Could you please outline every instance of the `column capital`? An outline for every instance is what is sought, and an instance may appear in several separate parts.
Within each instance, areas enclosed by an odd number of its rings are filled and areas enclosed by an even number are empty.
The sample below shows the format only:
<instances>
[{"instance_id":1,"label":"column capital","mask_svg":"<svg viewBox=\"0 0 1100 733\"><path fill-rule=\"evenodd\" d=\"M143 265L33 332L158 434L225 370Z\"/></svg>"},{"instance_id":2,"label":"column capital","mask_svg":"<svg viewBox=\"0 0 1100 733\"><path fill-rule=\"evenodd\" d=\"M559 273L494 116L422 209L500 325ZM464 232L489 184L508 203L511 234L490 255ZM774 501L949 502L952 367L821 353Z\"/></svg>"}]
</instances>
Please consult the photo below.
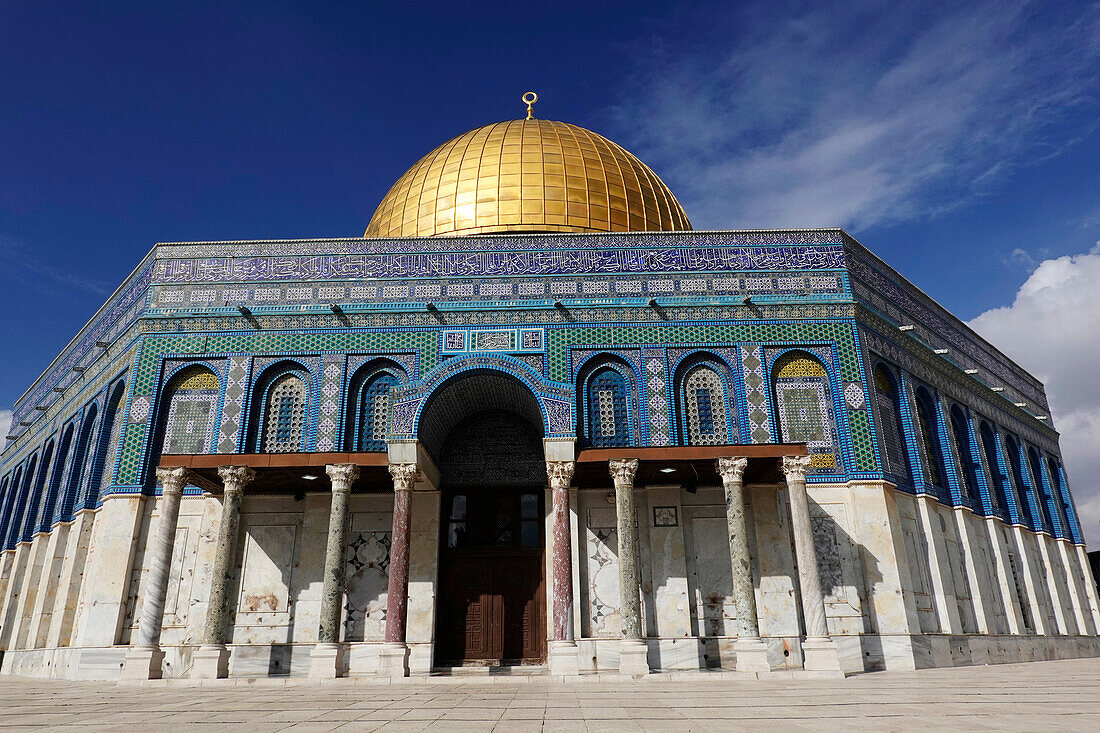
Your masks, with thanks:
<instances>
[{"instance_id":1,"label":"column capital","mask_svg":"<svg viewBox=\"0 0 1100 733\"><path fill-rule=\"evenodd\" d=\"M571 461L546 461L546 467L549 483L552 489L568 488L575 470L575 462Z\"/></svg>"},{"instance_id":2,"label":"column capital","mask_svg":"<svg viewBox=\"0 0 1100 733\"><path fill-rule=\"evenodd\" d=\"M156 468L156 480L162 485L162 493L166 495L169 494L180 494L191 478L192 474L187 468L181 467L160 467Z\"/></svg>"},{"instance_id":3,"label":"column capital","mask_svg":"<svg viewBox=\"0 0 1100 733\"><path fill-rule=\"evenodd\" d=\"M717 459L716 464L716 469L723 482L738 482L742 481L743 475L748 463L748 457L722 457Z\"/></svg>"},{"instance_id":4,"label":"column capital","mask_svg":"<svg viewBox=\"0 0 1100 733\"><path fill-rule=\"evenodd\" d=\"M611 459L609 462L609 470L615 484L632 484L640 462L636 459Z\"/></svg>"},{"instance_id":5,"label":"column capital","mask_svg":"<svg viewBox=\"0 0 1100 733\"><path fill-rule=\"evenodd\" d=\"M251 483L255 477L255 471L247 466L227 465L218 467L218 473L222 480L224 493L243 491L244 487Z\"/></svg>"},{"instance_id":6,"label":"column capital","mask_svg":"<svg viewBox=\"0 0 1100 733\"><path fill-rule=\"evenodd\" d=\"M788 480L792 478L805 479L805 474L811 463L812 457L808 455L804 456L783 456L782 461L783 470L785 475Z\"/></svg>"},{"instance_id":7,"label":"column capital","mask_svg":"<svg viewBox=\"0 0 1100 733\"><path fill-rule=\"evenodd\" d=\"M326 472L330 478L331 486L333 493L342 492L350 492L352 485L361 473L358 464L348 464L330 464L326 465Z\"/></svg>"},{"instance_id":8,"label":"column capital","mask_svg":"<svg viewBox=\"0 0 1100 733\"><path fill-rule=\"evenodd\" d=\"M420 475L420 471L417 464L389 464L388 469L393 481L395 492L400 491L410 491Z\"/></svg>"}]
</instances>

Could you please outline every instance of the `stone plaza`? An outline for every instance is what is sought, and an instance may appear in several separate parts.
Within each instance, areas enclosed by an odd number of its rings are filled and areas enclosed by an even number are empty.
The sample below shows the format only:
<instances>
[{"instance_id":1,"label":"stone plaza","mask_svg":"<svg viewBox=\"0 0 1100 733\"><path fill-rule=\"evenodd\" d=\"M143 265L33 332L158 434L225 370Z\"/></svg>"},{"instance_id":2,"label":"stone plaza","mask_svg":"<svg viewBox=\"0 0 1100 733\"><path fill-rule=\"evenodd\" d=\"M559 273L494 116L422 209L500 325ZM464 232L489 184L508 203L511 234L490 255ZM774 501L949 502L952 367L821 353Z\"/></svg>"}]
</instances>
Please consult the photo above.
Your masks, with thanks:
<instances>
[{"instance_id":1,"label":"stone plaza","mask_svg":"<svg viewBox=\"0 0 1100 733\"><path fill-rule=\"evenodd\" d=\"M0 678L0 730L27 728L141 731L220 730L232 726L271 731L447 732L574 733L581 731L674 731L678 733L805 730L826 731L951 731L1088 730L1100 727L1100 659L1082 659L1032 663L863 674L840 680L812 679L739 682L722 673L708 680L655 675L643 682L598 680L585 676L572 683L550 682L543 678L430 678L431 683L409 681L393 685L350 680L325 683L296 680L217 681L199 689L182 681L145 682L142 687Z\"/></svg>"}]
</instances>

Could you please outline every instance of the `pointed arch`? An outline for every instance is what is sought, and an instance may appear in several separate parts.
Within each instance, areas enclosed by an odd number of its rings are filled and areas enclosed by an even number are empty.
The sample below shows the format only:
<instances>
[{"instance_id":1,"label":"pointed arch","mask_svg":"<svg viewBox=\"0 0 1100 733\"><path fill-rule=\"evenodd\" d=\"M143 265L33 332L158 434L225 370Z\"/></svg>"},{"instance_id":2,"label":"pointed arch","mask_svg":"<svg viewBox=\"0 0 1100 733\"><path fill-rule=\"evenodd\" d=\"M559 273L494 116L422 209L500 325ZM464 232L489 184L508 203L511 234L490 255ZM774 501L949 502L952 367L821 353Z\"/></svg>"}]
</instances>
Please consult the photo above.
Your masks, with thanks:
<instances>
[{"instance_id":1,"label":"pointed arch","mask_svg":"<svg viewBox=\"0 0 1100 733\"><path fill-rule=\"evenodd\" d=\"M311 378L308 370L297 361L288 360L271 366L262 373L256 381L253 393L247 444L249 453L293 453L305 451L309 416L308 411Z\"/></svg>"},{"instance_id":2,"label":"pointed arch","mask_svg":"<svg viewBox=\"0 0 1100 733\"><path fill-rule=\"evenodd\" d=\"M72 468L68 460L75 432L75 424L70 422L63 430L51 480L47 490L40 515L39 531L46 531L51 527L55 517L55 512L60 492L66 475Z\"/></svg>"},{"instance_id":3,"label":"pointed arch","mask_svg":"<svg viewBox=\"0 0 1100 733\"><path fill-rule=\"evenodd\" d=\"M51 438L42 449L40 462L32 493L29 497L25 513L24 525L21 536L24 541L30 541L39 529L44 493L47 488L49 475L53 466L55 441Z\"/></svg>"},{"instance_id":4,"label":"pointed arch","mask_svg":"<svg viewBox=\"0 0 1100 733\"><path fill-rule=\"evenodd\" d=\"M1004 448L1008 460L1011 478L1016 491L1017 503L1023 522L1032 529L1036 528L1036 518L1032 509L1032 504L1028 496L1030 487L1025 480L1023 473L1020 446L1017 440L1011 435L1006 434L1004 438Z\"/></svg>"},{"instance_id":5,"label":"pointed arch","mask_svg":"<svg viewBox=\"0 0 1100 733\"><path fill-rule=\"evenodd\" d=\"M733 419L735 412L731 405L732 384L728 367L722 362L708 354L696 354L685 360L677 367L674 378L676 410L681 441L686 445L726 445L740 441L739 433Z\"/></svg>"},{"instance_id":6,"label":"pointed arch","mask_svg":"<svg viewBox=\"0 0 1100 733\"><path fill-rule=\"evenodd\" d=\"M386 451L390 404L390 390L408 382L406 371L389 359L377 359L369 362L358 369L349 381L344 437L345 450L352 452Z\"/></svg>"},{"instance_id":7,"label":"pointed arch","mask_svg":"<svg viewBox=\"0 0 1100 733\"><path fill-rule=\"evenodd\" d=\"M892 370L884 363L880 362L873 369L873 381L884 450L883 455L885 472L893 474L907 483L912 483L909 457L901 420L901 408L899 384L898 379Z\"/></svg>"},{"instance_id":8,"label":"pointed arch","mask_svg":"<svg viewBox=\"0 0 1100 733\"><path fill-rule=\"evenodd\" d=\"M86 409L78 434L76 448L73 452L71 466L68 472L68 479L65 485L60 506L57 513L57 519L68 521L72 519L77 499L85 477L85 469L98 421L99 410L97 404L91 403Z\"/></svg>"},{"instance_id":9,"label":"pointed arch","mask_svg":"<svg viewBox=\"0 0 1100 733\"><path fill-rule=\"evenodd\" d=\"M1043 478L1043 468L1037 450L1032 446L1028 446L1026 453L1034 490L1040 510L1040 515L1044 524L1044 528L1053 535L1059 531L1060 527L1055 524L1054 519L1057 515L1053 508L1053 499L1046 483Z\"/></svg>"},{"instance_id":10,"label":"pointed arch","mask_svg":"<svg viewBox=\"0 0 1100 733\"><path fill-rule=\"evenodd\" d=\"M947 496L949 488L944 449L939 432L939 413L936 400L926 386L920 385L915 391L916 430L925 472L924 481L929 485L939 490L940 496Z\"/></svg>"},{"instance_id":11,"label":"pointed arch","mask_svg":"<svg viewBox=\"0 0 1100 733\"><path fill-rule=\"evenodd\" d=\"M839 444L829 374L824 364L815 356L805 351L795 349L785 353L776 360L772 367L772 395L779 428L780 443L806 443L811 455L811 468L833 472L840 468L838 453Z\"/></svg>"},{"instance_id":12,"label":"pointed arch","mask_svg":"<svg viewBox=\"0 0 1100 733\"><path fill-rule=\"evenodd\" d=\"M32 489L38 463L38 453L33 453L26 465L22 481L22 485L18 494L7 533L5 544L5 548L11 548L21 541L22 526L29 508L29 495Z\"/></svg>"},{"instance_id":13,"label":"pointed arch","mask_svg":"<svg viewBox=\"0 0 1100 733\"><path fill-rule=\"evenodd\" d=\"M971 439L971 432L969 426L969 418L966 412L959 404L954 403L949 411L951 427L955 445L957 458L959 463L960 490L963 498L970 499L979 493L979 486L975 453Z\"/></svg>"},{"instance_id":14,"label":"pointed arch","mask_svg":"<svg viewBox=\"0 0 1100 733\"><path fill-rule=\"evenodd\" d=\"M117 454L121 431L125 392L125 383L119 380L108 392L95 449L91 457L91 465L89 479L84 490L84 496L79 505L83 508L95 508L106 484L110 480L114 467L114 458Z\"/></svg>"},{"instance_id":15,"label":"pointed arch","mask_svg":"<svg viewBox=\"0 0 1100 733\"><path fill-rule=\"evenodd\" d=\"M582 444L593 447L622 447L635 445L634 427L636 420L633 409L633 386L636 376L632 368L620 359L609 354L593 359L586 363L578 375L578 431Z\"/></svg>"},{"instance_id":16,"label":"pointed arch","mask_svg":"<svg viewBox=\"0 0 1100 733\"><path fill-rule=\"evenodd\" d=\"M1009 496L1007 483L1008 479L999 460L999 448L996 434L994 429L989 422L982 420L979 427L980 438L991 485L991 491L989 492L990 506L994 513L1006 519L1011 520L1015 519L1015 511Z\"/></svg>"}]
</instances>

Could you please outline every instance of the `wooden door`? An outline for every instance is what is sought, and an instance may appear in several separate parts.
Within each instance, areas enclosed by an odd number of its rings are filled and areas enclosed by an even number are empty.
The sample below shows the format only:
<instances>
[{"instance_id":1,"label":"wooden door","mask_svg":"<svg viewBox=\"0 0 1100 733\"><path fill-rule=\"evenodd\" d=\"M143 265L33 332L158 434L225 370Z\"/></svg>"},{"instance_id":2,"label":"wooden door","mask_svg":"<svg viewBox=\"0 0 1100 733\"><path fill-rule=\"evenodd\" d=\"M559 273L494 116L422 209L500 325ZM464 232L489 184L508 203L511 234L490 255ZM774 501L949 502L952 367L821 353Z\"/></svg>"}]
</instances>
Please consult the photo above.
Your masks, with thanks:
<instances>
[{"instance_id":1,"label":"wooden door","mask_svg":"<svg viewBox=\"0 0 1100 733\"><path fill-rule=\"evenodd\" d=\"M545 659L546 629L542 536L531 517L541 512L540 492L510 492L480 495L459 494L445 497L436 637L438 663L445 666L467 663L490 664L539 663Z\"/></svg>"}]
</instances>

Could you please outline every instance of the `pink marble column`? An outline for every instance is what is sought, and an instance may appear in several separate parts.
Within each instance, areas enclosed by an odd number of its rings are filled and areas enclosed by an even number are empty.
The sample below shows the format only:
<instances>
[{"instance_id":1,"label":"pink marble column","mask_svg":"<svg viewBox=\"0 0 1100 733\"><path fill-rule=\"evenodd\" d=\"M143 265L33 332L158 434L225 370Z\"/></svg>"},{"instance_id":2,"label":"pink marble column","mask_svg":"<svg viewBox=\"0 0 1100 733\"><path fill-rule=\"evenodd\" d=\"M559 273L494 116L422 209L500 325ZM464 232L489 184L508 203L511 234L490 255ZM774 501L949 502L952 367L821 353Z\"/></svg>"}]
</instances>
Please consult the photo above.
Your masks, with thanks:
<instances>
[{"instance_id":1,"label":"pink marble column","mask_svg":"<svg viewBox=\"0 0 1100 733\"><path fill-rule=\"evenodd\" d=\"M569 487L575 466L574 462L547 461L547 472L552 493L552 549L553 641L573 641L572 615L573 601L573 577L571 555L569 496Z\"/></svg>"},{"instance_id":2,"label":"pink marble column","mask_svg":"<svg viewBox=\"0 0 1100 733\"><path fill-rule=\"evenodd\" d=\"M406 644L406 632L409 574L411 497L412 489L420 473L417 464L390 464L389 469L394 485L394 504L388 577L385 645L379 656L379 674L395 678L408 676L408 648Z\"/></svg>"}]
</instances>

